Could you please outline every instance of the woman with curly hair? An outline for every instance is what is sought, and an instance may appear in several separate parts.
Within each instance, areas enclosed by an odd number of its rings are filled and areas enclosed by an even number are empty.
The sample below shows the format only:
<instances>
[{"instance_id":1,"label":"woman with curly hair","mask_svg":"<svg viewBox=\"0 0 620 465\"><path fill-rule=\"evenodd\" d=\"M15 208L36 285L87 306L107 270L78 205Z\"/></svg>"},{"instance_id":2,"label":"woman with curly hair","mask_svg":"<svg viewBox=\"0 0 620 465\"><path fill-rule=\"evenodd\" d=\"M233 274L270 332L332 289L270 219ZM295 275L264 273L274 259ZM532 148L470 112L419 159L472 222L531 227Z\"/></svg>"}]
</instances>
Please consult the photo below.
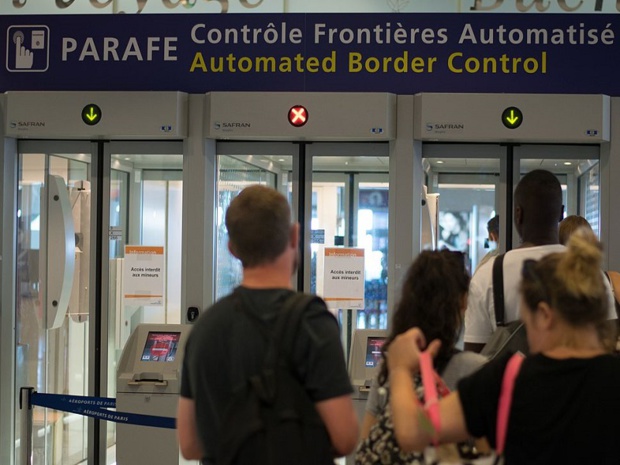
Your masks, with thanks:
<instances>
[{"instance_id":1,"label":"woman with curly hair","mask_svg":"<svg viewBox=\"0 0 620 465\"><path fill-rule=\"evenodd\" d=\"M377 378L373 382L366 406L366 412L362 425L361 440L356 457L357 464L375 463L380 460L385 463L385 455L384 444L376 441L376 436L383 433L379 420L390 414L388 405L389 391L388 381L389 375L389 368L386 362L386 355L396 337L415 327L421 328L430 338L440 340L442 344L436 355L436 367L448 389L454 389L458 380L474 371L486 362L486 358L472 352L460 352L455 347L462 329L470 277L465 266L463 253L444 250L438 251L422 251L410 267L402 285L401 295L393 317L390 332L382 348L382 360ZM401 454L401 451L392 449L390 453L395 454L392 463L424 463L420 454ZM424 396L422 390L417 393L422 400Z\"/></svg>"}]
</instances>

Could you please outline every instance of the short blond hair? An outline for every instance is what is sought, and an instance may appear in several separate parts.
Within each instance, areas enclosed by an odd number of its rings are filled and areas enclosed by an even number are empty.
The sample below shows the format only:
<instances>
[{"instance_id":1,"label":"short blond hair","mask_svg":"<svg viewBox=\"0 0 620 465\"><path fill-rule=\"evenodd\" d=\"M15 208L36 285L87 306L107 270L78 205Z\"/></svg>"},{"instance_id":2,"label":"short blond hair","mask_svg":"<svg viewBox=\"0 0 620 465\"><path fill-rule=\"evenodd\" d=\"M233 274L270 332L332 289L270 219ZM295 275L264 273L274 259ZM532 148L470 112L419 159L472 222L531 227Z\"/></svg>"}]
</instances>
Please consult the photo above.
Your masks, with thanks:
<instances>
[{"instance_id":1,"label":"short blond hair","mask_svg":"<svg viewBox=\"0 0 620 465\"><path fill-rule=\"evenodd\" d=\"M592 231L591 225L584 217L577 215L569 215L560 222L559 227L559 240L560 244L566 245L570 237L578 228L583 227Z\"/></svg>"}]
</instances>

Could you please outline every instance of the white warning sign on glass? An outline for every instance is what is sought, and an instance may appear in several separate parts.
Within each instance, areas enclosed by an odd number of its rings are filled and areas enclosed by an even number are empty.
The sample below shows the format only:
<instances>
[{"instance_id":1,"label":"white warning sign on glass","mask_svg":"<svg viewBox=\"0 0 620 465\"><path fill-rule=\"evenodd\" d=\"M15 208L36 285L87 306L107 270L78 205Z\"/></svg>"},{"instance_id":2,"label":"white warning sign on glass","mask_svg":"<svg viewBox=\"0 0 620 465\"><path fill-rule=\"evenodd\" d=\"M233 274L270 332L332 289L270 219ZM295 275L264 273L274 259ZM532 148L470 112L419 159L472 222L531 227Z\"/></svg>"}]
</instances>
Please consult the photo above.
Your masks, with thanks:
<instances>
[{"instance_id":1,"label":"white warning sign on glass","mask_svg":"<svg viewBox=\"0 0 620 465\"><path fill-rule=\"evenodd\" d=\"M364 272L364 249L354 248L326 247L324 250L324 282L323 297L330 309L363 309L365 304L364 301L364 289L365 285Z\"/></svg>"},{"instance_id":2,"label":"white warning sign on glass","mask_svg":"<svg viewBox=\"0 0 620 465\"><path fill-rule=\"evenodd\" d=\"M142 306L142 305L155 306L162 306L164 299L164 246L153 246L125 245L125 254L123 276L123 295L125 305Z\"/></svg>"}]
</instances>

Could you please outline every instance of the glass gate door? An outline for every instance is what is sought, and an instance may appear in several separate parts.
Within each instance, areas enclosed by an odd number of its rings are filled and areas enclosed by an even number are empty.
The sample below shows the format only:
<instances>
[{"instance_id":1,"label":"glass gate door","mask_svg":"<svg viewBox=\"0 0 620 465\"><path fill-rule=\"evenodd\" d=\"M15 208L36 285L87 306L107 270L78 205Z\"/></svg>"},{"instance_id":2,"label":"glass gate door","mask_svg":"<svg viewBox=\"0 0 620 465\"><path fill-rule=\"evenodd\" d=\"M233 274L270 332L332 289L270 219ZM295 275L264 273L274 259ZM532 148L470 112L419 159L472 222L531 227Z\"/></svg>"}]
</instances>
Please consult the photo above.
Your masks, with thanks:
<instances>
[{"instance_id":1,"label":"glass gate door","mask_svg":"<svg viewBox=\"0 0 620 465\"><path fill-rule=\"evenodd\" d=\"M522 176L533 169L545 169L555 174L562 187L564 202L564 216L573 215L580 215L587 219L595 233L599 236L600 214L600 147L596 145L532 145L515 146L515 165ZM517 241L516 231L513 237ZM514 182L518 182L519 178Z\"/></svg>"},{"instance_id":2,"label":"glass gate door","mask_svg":"<svg viewBox=\"0 0 620 465\"><path fill-rule=\"evenodd\" d=\"M353 329L375 328L384 330L387 326L387 246L389 184L388 180L389 170L388 144L366 143L329 143L217 142L217 206L216 217L217 239L216 262L216 298L229 294L241 282L242 274L241 264L228 251L224 215L231 200L247 185L259 183L271 186L283 192L288 197L293 210L293 216L302 224L303 244L303 257L297 280L298 288L323 295L323 254L325 247L347 247L364 249L364 306L354 312L334 307L333 312L339 317L343 330L343 345L348 347Z\"/></svg>"},{"instance_id":3,"label":"glass gate door","mask_svg":"<svg viewBox=\"0 0 620 465\"><path fill-rule=\"evenodd\" d=\"M134 328L141 323L181 323L181 260L183 172L182 142L92 142L19 141L16 338L16 393L23 386L31 386L41 393L116 397L116 366L125 343ZM106 457L106 464L115 463L115 423L102 421L98 425L107 432L93 435L88 425L98 424L82 416L49 409L34 408L33 465L69 465L85 463L93 449L101 450L97 457ZM125 291L128 286L123 266L127 247L156 249L162 256L163 278L156 301L145 301ZM19 418L15 416L16 456L20 456ZM103 243L96 247L98 232L91 225L102 228ZM103 291L94 299L96 286ZM98 209L105 213L95 221ZM96 165L105 167L103 172L97 172ZM103 441L92 440L95 435Z\"/></svg>"},{"instance_id":4,"label":"glass gate door","mask_svg":"<svg viewBox=\"0 0 620 465\"><path fill-rule=\"evenodd\" d=\"M89 257L91 200L89 187L94 146L87 142L38 142L20 141L19 147L17 251L16 322L16 393L23 386L30 386L40 393L88 395L90 332L91 321L89 291L91 274ZM83 416L36 408L33 414L33 464L75 464L87 459L87 420ZM15 416L16 456L19 457L19 417Z\"/></svg>"},{"instance_id":5,"label":"glass gate door","mask_svg":"<svg viewBox=\"0 0 620 465\"><path fill-rule=\"evenodd\" d=\"M555 144L543 145L529 144L500 146L496 144L436 144L428 143L423 145L423 160L427 192L439 194L438 203L437 247L462 251L468 256L472 274L476 270L478 263L489 250L483 247L488 240L487 222L496 215L507 215L500 224L510 225L509 231L500 231L500 242L508 237L508 243L501 246L507 250L519 246L519 239L516 231L512 225L512 208L507 212L507 199L512 199L512 192L523 175L535 169L545 169L555 174L562 186L564 198L565 215L577 214L586 217L598 234L600 217L599 174L600 148L595 145L571 145Z\"/></svg>"}]
</instances>

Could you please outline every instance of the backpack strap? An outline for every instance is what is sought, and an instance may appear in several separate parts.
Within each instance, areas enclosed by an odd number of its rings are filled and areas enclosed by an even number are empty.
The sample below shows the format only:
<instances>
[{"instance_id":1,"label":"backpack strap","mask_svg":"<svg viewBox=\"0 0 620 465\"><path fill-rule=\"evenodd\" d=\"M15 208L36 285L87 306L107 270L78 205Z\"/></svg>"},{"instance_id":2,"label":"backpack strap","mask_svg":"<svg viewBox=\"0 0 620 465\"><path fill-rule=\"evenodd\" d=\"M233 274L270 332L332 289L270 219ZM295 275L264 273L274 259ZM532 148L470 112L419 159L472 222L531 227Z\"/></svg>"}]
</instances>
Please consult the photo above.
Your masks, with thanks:
<instances>
[{"instance_id":1,"label":"backpack strap","mask_svg":"<svg viewBox=\"0 0 620 465\"><path fill-rule=\"evenodd\" d=\"M256 329L260 332L267 343L267 347L263 364L263 369L268 370L273 370L277 365L280 352L292 352L292 347L297 335L298 328L304 312L311 302L319 299L316 295L295 292L285 300L278 312L278 315L270 330L265 326L264 321L260 319L256 313L250 310L255 307L245 293L237 290L236 293L238 297L237 306L241 312L248 316L250 320L254 321Z\"/></svg>"},{"instance_id":2,"label":"backpack strap","mask_svg":"<svg viewBox=\"0 0 620 465\"><path fill-rule=\"evenodd\" d=\"M265 360L265 368L274 368L278 362L278 355L281 353L292 354L295 340L296 341L299 328L304 312L308 306L318 298L314 295L298 292L296 292L284 302L272 333L273 352L268 351Z\"/></svg>"},{"instance_id":3,"label":"backpack strap","mask_svg":"<svg viewBox=\"0 0 620 465\"><path fill-rule=\"evenodd\" d=\"M493 263L492 273L493 293L494 308L497 327L505 326L505 303L504 294L503 271L503 263L505 254L500 254L495 259Z\"/></svg>"},{"instance_id":4,"label":"backpack strap","mask_svg":"<svg viewBox=\"0 0 620 465\"><path fill-rule=\"evenodd\" d=\"M498 408L496 430L496 452L498 459L503 453L506 440L507 430L515 382L521 367L521 365L525 357L520 353L515 353L509 360L504 371L501 390L499 399Z\"/></svg>"}]
</instances>

